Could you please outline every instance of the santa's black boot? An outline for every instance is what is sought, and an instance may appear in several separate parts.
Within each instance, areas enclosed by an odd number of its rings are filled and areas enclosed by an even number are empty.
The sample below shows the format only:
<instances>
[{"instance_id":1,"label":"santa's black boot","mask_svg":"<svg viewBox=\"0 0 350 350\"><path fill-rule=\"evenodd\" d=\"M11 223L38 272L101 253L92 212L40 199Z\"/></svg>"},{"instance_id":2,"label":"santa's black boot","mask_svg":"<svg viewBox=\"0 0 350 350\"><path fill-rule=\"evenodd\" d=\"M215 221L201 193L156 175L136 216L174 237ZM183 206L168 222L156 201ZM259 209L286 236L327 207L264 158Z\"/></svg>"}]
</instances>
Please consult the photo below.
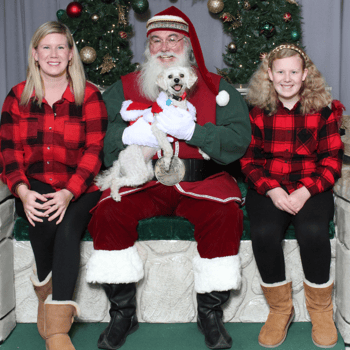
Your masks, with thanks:
<instances>
[{"instance_id":1,"label":"santa's black boot","mask_svg":"<svg viewBox=\"0 0 350 350\"><path fill-rule=\"evenodd\" d=\"M221 307L228 299L230 295L230 291L224 291L222 292L214 291L210 293L197 294L198 312L197 324L200 331L205 337L205 342L208 348L213 349L229 349L232 345L232 339L224 327L222 319L223 313Z\"/></svg>"},{"instance_id":2,"label":"santa's black boot","mask_svg":"<svg viewBox=\"0 0 350 350\"><path fill-rule=\"evenodd\" d=\"M120 348L125 342L128 335L136 331L139 326L136 314L136 283L130 283L126 284L102 284L102 286L105 291L108 298L111 303L110 311L109 311L111 319L107 328L101 334L98 341L98 348L103 349L114 350Z\"/></svg>"}]
</instances>

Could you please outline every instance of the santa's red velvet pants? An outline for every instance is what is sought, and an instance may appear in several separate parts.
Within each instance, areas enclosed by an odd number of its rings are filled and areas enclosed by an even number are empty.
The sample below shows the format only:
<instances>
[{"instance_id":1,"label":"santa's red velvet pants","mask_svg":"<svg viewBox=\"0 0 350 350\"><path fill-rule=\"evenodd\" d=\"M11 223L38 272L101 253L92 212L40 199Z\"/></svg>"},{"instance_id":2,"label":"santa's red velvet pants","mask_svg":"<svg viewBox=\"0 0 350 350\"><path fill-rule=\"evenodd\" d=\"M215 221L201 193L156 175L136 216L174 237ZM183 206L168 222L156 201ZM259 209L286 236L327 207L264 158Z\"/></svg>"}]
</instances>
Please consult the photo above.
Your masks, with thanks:
<instances>
[{"instance_id":1,"label":"santa's red velvet pants","mask_svg":"<svg viewBox=\"0 0 350 350\"><path fill-rule=\"evenodd\" d=\"M243 213L236 202L230 201L226 203L210 200L193 198L179 193L174 187L159 185L148 189L123 196L121 202L116 202L110 197L104 198L94 210L93 215L88 228L94 242L94 252L88 264L87 280L91 282L108 283L123 283L136 282L143 277L142 263L139 258L134 243L138 238L137 227L140 220L157 216L177 216L185 218L194 225L194 237L197 242L197 247L199 255L194 261L195 285L196 283L196 267L198 284L197 292L207 292L207 289L218 290L226 290L240 286L240 264L238 254L239 246L243 228ZM207 286L207 281L200 282L198 279L209 279L214 278L219 280L219 287ZM226 281L220 281L220 274L226 275L221 278Z\"/></svg>"}]
</instances>

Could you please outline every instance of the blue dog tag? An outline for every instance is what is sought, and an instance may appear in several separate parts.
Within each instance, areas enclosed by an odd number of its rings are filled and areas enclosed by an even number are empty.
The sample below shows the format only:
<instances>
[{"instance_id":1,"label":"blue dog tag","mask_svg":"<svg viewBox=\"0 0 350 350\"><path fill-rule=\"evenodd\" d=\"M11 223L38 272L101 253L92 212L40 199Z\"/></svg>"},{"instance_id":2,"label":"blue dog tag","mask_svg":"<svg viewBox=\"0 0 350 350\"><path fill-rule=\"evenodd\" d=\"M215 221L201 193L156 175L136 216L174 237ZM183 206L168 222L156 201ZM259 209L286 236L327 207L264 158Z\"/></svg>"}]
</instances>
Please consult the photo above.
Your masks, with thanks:
<instances>
[{"instance_id":1,"label":"blue dog tag","mask_svg":"<svg viewBox=\"0 0 350 350\"><path fill-rule=\"evenodd\" d=\"M173 103L172 102L169 98L166 102L166 105L169 106Z\"/></svg>"}]
</instances>

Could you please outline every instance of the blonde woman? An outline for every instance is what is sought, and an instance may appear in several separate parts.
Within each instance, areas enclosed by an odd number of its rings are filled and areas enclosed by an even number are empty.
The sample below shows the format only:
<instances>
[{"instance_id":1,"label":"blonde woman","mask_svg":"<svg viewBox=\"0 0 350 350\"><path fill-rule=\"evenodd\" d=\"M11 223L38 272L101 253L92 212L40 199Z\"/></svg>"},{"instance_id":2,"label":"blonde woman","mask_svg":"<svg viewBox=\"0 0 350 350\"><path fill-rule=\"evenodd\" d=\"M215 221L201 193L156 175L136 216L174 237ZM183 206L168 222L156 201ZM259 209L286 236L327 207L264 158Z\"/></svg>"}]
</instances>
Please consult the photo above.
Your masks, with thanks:
<instances>
[{"instance_id":1,"label":"blonde woman","mask_svg":"<svg viewBox=\"0 0 350 350\"><path fill-rule=\"evenodd\" d=\"M254 255L262 280L261 286L270 308L269 316L259 335L259 345L270 348L278 346L285 340L288 328L294 317L294 310L292 300L292 282L286 280L284 256L281 243L288 226L292 221L300 248L301 259L305 277L304 286L307 308L311 318L313 342L320 347L333 347L337 342L337 332L333 320L332 290L333 282L330 278L330 270L331 252L328 232L334 211L332 188L341 172L343 147L338 130L338 121L335 114L328 106L332 100L322 76L305 52L295 45L288 44L278 46L267 55L251 79L247 99L252 106L250 113L252 128L252 141L241 161L242 171L246 175L249 186L246 201L246 206L251 225L251 236Z\"/></svg>"},{"instance_id":2,"label":"blonde woman","mask_svg":"<svg viewBox=\"0 0 350 350\"><path fill-rule=\"evenodd\" d=\"M98 201L100 193L92 181L101 167L101 157L106 126L107 114L101 95L96 88L85 80L83 67L69 29L64 25L57 22L47 22L38 28L32 38L29 50L27 80L12 88L4 103L1 116L0 137L4 167L2 178L16 198L16 212L29 222L29 236L33 250L36 268L31 278L39 301L37 324L40 335L46 340L46 348L50 350L69 350L74 349L68 334L74 316L79 315L79 307L72 299L79 268L80 240L90 219L89 211Z\"/></svg>"}]
</instances>

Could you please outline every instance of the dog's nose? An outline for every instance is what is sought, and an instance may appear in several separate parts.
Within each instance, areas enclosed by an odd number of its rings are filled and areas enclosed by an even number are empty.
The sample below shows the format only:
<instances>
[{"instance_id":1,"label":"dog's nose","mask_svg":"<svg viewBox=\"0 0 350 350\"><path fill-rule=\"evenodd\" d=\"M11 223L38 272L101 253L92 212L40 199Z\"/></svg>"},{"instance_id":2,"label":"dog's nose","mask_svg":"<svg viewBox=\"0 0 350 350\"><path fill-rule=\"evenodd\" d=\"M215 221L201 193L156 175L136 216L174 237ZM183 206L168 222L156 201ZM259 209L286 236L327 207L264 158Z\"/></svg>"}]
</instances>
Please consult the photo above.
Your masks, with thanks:
<instances>
[{"instance_id":1,"label":"dog's nose","mask_svg":"<svg viewBox=\"0 0 350 350\"><path fill-rule=\"evenodd\" d=\"M178 84L180 80L179 78L175 78L174 81L177 85Z\"/></svg>"}]
</instances>

